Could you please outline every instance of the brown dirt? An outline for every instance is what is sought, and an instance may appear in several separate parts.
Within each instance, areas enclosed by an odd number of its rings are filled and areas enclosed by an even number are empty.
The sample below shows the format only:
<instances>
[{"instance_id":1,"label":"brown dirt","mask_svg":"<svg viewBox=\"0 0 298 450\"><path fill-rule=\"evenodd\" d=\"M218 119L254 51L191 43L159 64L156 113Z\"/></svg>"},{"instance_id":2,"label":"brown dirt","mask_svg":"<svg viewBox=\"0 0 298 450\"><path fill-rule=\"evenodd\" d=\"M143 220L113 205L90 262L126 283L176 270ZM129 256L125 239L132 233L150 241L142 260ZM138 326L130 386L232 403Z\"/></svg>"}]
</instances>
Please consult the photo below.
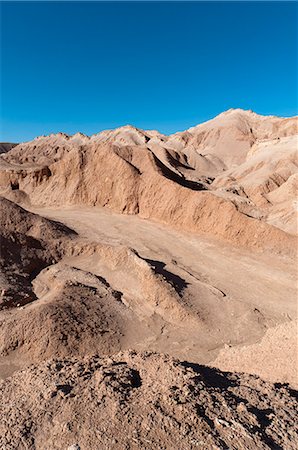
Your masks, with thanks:
<instances>
[{"instance_id":1,"label":"brown dirt","mask_svg":"<svg viewBox=\"0 0 298 450\"><path fill-rule=\"evenodd\" d=\"M0 448L20 449L55 450L79 448L83 450L108 449L166 449L173 448L196 449L268 449L279 448L296 449L298 430L295 424L297 393L286 386L269 384L256 377L240 374L225 373L208 367L178 362L166 356L130 352L117 354L112 358L88 357L77 359L56 359L17 373L0 385L1 405Z\"/></svg>"}]
</instances>

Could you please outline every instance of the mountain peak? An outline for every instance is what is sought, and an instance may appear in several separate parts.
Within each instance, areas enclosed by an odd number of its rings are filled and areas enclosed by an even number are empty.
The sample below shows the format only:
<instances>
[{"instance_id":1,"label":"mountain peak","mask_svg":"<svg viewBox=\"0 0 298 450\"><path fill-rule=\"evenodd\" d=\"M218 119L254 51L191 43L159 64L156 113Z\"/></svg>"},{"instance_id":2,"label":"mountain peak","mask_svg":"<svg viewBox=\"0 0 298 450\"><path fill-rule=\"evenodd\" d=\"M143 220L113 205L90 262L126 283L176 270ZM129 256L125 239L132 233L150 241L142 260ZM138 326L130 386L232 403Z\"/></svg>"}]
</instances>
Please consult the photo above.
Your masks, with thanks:
<instances>
[{"instance_id":1,"label":"mountain peak","mask_svg":"<svg viewBox=\"0 0 298 450\"><path fill-rule=\"evenodd\" d=\"M245 110L241 108L231 108L227 110L220 114L218 115L228 115L237 113L251 114L256 114L253 110L249 109L250 110Z\"/></svg>"}]
</instances>

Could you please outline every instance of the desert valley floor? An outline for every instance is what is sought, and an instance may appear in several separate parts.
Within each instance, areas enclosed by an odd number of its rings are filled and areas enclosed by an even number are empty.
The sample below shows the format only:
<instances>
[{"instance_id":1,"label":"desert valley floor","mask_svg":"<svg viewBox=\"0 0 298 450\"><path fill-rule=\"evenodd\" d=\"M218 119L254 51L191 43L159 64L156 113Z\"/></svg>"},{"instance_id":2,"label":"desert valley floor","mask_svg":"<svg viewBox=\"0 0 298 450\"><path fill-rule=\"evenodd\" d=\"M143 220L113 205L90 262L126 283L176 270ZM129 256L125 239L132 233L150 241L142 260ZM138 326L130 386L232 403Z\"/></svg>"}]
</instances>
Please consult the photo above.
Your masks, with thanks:
<instances>
[{"instance_id":1,"label":"desert valley floor","mask_svg":"<svg viewBox=\"0 0 298 450\"><path fill-rule=\"evenodd\" d=\"M165 352L179 358L202 363L210 363L225 370L248 371L271 381L292 382L297 388L296 367L298 349L296 340L297 320L295 299L296 293L296 266L283 257L273 258L269 255L240 250L214 240L187 233L179 232L152 221L117 214L103 208L68 208L62 209L34 209L35 213L63 223L77 232L80 237L100 243L132 249L143 261L148 261L155 271L179 292L181 304L198 322L196 333L190 337L188 330L189 324L183 325L183 312L177 318L181 334L176 324L174 328L166 322L150 324L147 339L134 337L125 344L128 348ZM116 285L125 298L141 302L141 309L146 308L146 299L149 293L141 282L138 287L136 278L130 279L130 269L125 267L112 272L108 265L102 264L97 255L81 255L64 259L65 264L105 278L110 285ZM228 312L222 317L223 309Z\"/></svg>"}]
</instances>

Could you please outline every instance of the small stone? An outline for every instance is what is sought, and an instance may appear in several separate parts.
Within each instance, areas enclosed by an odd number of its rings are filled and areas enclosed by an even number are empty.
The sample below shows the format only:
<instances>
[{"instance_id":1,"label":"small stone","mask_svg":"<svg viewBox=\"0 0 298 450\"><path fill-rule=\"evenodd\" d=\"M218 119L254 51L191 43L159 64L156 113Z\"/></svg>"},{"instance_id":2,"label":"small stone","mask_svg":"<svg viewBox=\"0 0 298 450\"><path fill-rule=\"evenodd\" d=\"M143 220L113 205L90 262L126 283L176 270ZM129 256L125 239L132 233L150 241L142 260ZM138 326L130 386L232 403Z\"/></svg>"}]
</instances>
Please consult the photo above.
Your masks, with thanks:
<instances>
[{"instance_id":1,"label":"small stone","mask_svg":"<svg viewBox=\"0 0 298 450\"><path fill-rule=\"evenodd\" d=\"M230 425L230 423L222 419L218 418L215 419L216 424L223 425L221 426L229 427Z\"/></svg>"},{"instance_id":2,"label":"small stone","mask_svg":"<svg viewBox=\"0 0 298 450\"><path fill-rule=\"evenodd\" d=\"M77 444L73 444L69 446L67 450L81 450L80 446Z\"/></svg>"}]
</instances>

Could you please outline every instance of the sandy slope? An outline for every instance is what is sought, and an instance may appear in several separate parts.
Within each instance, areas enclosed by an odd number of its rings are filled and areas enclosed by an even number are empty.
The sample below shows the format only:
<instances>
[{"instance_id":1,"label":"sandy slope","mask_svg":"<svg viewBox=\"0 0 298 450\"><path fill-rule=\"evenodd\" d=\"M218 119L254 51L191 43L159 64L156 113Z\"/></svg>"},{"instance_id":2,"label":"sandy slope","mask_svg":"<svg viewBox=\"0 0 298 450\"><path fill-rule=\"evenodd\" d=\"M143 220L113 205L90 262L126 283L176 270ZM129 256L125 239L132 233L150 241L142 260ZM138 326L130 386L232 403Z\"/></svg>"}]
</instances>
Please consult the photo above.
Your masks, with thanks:
<instances>
[{"instance_id":1,"label":"sandy slope","mask_svg":"<svg viewBox=\"0 0 298 450\"><path fill-rule=\"evenodd\" d=\"M222 370L237 370L251 373L255 373L264 378L271 381L276 381L276 375L278 372L278 378L280 382L288 382L297 389L298 387L298 379L297 372L298 368L297 321L292 320L267 330L263 338L258 342L249 346L245 345L240 347L226 347L221 350L219 356L211 363Z\"/></svg>"}]
</instances>

